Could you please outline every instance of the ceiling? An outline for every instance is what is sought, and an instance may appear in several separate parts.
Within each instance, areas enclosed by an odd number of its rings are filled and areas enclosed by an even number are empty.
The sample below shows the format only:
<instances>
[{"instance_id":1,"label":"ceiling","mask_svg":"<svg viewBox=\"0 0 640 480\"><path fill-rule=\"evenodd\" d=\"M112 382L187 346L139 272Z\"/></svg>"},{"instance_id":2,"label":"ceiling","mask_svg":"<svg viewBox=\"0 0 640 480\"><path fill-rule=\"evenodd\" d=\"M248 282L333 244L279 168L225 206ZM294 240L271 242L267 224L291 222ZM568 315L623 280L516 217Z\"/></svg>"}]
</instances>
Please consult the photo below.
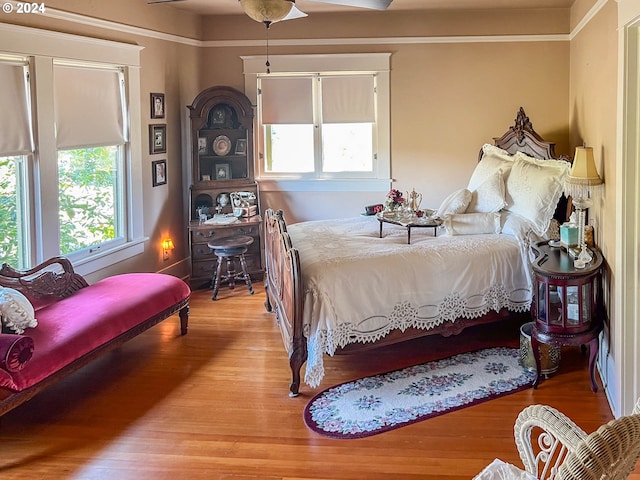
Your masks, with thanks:
<instances>
[{"instance_id":1,"label":"ceiling","mask_svg":"<svg viewBox=\"0 0 640 480\"><path fill-rule=\"evenodd\" d=\"M442 9L487 9L510 8L566 8L571 6L575 0L394 0L387 11L408 11ZM243 14L238 0L184 0L179 2L154 5L154 8L177 8L204 15L226 15ZM322 3L306 0L296 0L296 6L305 13L324 12L367 11L363 9Z\"/></svg>"}]
</instances>

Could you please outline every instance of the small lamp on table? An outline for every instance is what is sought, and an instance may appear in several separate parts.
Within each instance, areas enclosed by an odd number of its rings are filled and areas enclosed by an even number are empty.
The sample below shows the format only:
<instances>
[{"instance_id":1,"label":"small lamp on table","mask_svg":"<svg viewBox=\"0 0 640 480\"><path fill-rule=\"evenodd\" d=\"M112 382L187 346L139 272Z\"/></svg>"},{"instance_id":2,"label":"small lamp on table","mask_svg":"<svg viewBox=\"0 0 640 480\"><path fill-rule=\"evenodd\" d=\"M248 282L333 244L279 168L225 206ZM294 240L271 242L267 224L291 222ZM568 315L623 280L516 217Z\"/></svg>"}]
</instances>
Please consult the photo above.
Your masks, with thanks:
<instances>
[{"instance_id":1,"label":"small lamp on table","mask_svg":"<svg viewBox=\"0 0 640 480\"><path fill-rule=\"evenodd\" d=\"M586 212L591 205L591 198L594 193L600 192L603 182L596 169L592 147L577 147L571 171L565 180L564 191L565 195L572 197L574 206L578 216L578 237L580 252L578 256L574 261L575 268L582 268L592 260L592 256L586 245L585 234L585 218Z\"/></svg>"}]
</instances>

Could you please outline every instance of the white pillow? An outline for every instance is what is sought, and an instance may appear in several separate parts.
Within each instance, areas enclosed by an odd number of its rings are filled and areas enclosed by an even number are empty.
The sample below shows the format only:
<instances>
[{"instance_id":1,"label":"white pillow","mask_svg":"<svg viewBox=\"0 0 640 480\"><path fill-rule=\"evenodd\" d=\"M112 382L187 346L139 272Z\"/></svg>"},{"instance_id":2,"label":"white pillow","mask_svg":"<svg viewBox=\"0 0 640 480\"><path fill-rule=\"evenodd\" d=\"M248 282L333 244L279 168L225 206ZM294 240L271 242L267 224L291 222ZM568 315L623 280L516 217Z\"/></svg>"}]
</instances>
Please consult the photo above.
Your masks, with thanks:
<instances>
[{"instance_id":1,"label":"white pillow","mask_svg":"<svg viewBox=\"0 0 640 480\"><path fill-rule=\"evenodd\" d=\"M490 213L473 213L455 214L449 215L444 218L443 224L446 230L449 235L470 235L479 234L500 233L501 229L501 220L500 213L496 212Z\"/></svg>"},{"instance_id":2,"label":"white pillow","mask_svg":"<svg viewBox=\"0 0 640 480\"><path fill-rule=\"evenodd\" d=\"M443 218L447 215L465 212L471 200L471 192L468 190L463 188L452 193L444 199L434 215L437 218Z\"/></svg>"},{"instance_id":3,"label":"white pillow","mask_svg":"<svg viewBox=\"0 0 640 480\"><path fill-rule=\"evenodd\" d=\"M497 172L490 176L472 192L472 197L466 212L469 213L492 212L498 212L506 205L505 196L505 186L504 184L502 170L498 170Z\"/></svg>"},{"instance_id":4,"label":"white pillow","mask_svg":"<svg viewBox=\"0 0 640 480\"><path fill-rule=\"evenodd\" d=\"M22 334L26 328L32 328L37 326L34 309L28 299L20 292L14 289L0 287L0 317L2 317L2 325L18 334Z\"/></svg>"},{"instance_id":5,"label":"white pillow","mask_svg":"<svg viewBox=\"0 0 640 480\"><path fill-rule=\"evenodd\" d=\"M535 159L524 154L518 152L514 157L514 162L509 176L505 183L506 191L506 210L517 214L531 221L534 231L541 236L546 233L562 193L564 180L570 169L570 163L560 160L549 160Z\"/></svg>"},{"instance_id":6,"label":"white pillow","mask_svg":"<svg viewBox=\"0 0 640 480\"><path fill-rule=\"evenodd\" d=\"M469 180L467 188L471 191L473 191L488 178L499 170L503 170L502 171L505 182L508 177L513 163L513 156L509 155L506 151L492 145L486 144L482 146L483 154L482 158L476 166Z\"/></svg>"}]
</instances>

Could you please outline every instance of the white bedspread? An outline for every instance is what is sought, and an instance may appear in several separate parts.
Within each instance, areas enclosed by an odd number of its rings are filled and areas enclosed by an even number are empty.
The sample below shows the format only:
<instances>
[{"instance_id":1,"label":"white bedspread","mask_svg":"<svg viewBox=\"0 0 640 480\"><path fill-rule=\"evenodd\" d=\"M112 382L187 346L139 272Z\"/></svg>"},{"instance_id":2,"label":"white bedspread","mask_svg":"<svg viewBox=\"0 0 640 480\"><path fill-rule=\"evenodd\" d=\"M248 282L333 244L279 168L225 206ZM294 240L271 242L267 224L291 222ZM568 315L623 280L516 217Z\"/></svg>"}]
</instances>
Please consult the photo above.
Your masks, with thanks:
<instances>
[{"instance_id":1,"label":"white bedspread","mask_svg":"<svg viewBox=\"0 0 640 480\"><path fill-rule=\"evenodd\" d=\"M409 327L427 329L460 317L473 318L504 308L514 311L527 311L531 302L531 284L523 248L514 236L502 234L447 236L442 228L434 238L433 228L411 228L411 245L407 244L407 228L385 223L383 227L383 238L379 238L379 221L374 217L358 217L346 219L313 221L289 225L288 231L294 245L299 251L305 296L304 307L304 333L308 340L308 355L304 380L311 387L318 387L324 375L323 354L333 355L338 347L357 342L372 342L384 336L394 329L404 330Z\"/></svg>"}]
</instances>

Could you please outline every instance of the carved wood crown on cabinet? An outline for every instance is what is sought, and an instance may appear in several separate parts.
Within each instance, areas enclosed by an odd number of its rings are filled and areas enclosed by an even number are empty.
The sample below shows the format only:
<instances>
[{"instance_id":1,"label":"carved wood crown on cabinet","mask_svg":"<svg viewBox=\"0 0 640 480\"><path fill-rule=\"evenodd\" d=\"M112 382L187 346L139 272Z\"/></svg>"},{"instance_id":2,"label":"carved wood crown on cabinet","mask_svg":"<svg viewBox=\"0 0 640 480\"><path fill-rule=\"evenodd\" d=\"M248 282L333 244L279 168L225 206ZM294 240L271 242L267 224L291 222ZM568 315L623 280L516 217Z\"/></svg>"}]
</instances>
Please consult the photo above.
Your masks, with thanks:
<instances>
[{"instance_id":1,"label":"carved wood crown on cabinet","mask_svg":"<svg viewBox=\"0 0 640 480\"><path fill-rule=\"evenodd\" d=\"M191 130L190 218L188 219L191 251L191 273L190 284L192 288L207 287L211 284L216 258L206 244L211 240L240 234L252 236L254 241L245 256L252 281L260 281L263 275L262 260L261 224L258 187L255 181L253 161L253 110L250 100L241 92L229 86L214 86L199 93L189 107ZM201 215L212 216L216 213L233 215L235 206L230 195L234 192L249 192L255 196L255 208L250 212L246 211L236 222L228 224L206 224L201 221Z\"/></svg>"}]
</instances>

